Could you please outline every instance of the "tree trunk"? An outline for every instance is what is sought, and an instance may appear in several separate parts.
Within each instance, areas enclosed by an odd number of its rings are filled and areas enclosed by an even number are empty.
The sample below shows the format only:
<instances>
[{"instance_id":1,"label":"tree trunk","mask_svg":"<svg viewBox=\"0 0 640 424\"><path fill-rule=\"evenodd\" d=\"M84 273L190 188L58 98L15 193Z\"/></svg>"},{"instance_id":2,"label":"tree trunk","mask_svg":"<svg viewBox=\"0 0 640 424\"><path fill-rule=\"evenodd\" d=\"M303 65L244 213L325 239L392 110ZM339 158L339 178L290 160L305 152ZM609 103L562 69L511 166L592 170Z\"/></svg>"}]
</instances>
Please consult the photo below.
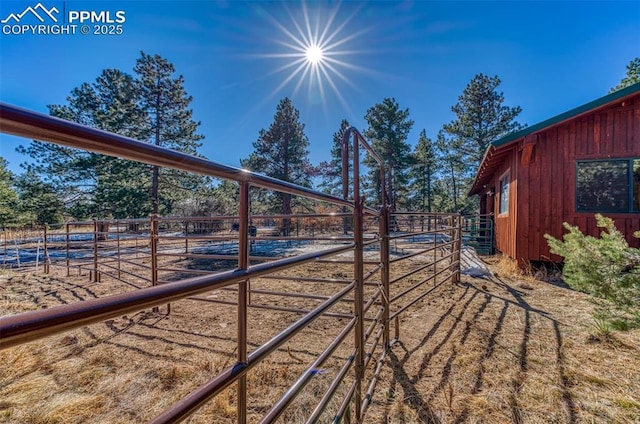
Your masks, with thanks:
<instances>
[{"instance_id":1,"label":"tree trunk","mask_svg":"<svg viewBox=\"0 0 640 424\"><path fill-rule=\"evenodd\" d=\"M159 201L158 197L159 189L159 166L153 166L152 175L152 214L158 214L159 206Z\"/></svg>"},{"instance_id":2,"label":"tree trunk","mask_svg":"<svg viewBox=\"0 0 640 424\"><path fill-rule=\"evenodd\" d=\"M98 235L97 236L97 240L101 241L105 241L108 239L109 223L110 222L104 221L98 221L97 226Z\"/></svg>"},{"instance_id":3,"label":"tree trunk","mask_svg":"<svg viewBox=\"0 0 640 424\"><path fill-rule=\"evenodd\" d=\"M454 211L452 212L457 212L458 210L458 198L456 179L454 169L453 162L450 163L452 181L453 195L454 207Z\"/></svg>"},{"instance_id":4,"label":"tree trunk","mask_svg":"<svg viewBox=\"0 0 640 424\"><path fill-rule=\"evenodd\" d=\"M283 204L283 214L288 215L292 214L292 209L291 205L292 199L292 195L288 193L284 193L282 198ZM291 222L290 218L285 218L283 221L283 236L289 236L290 234Z\"/></svg>"},{"instance_id":5,"label":"tree trunk","mask_svg":"<svg viewBox=\"0 0 640 424\"><path fill-rule=\"evenodd\" d=\"M427 168L427 210L430 214L432 211L432 198L431 177L431 170Z\"/></svg>"}]
</instances>

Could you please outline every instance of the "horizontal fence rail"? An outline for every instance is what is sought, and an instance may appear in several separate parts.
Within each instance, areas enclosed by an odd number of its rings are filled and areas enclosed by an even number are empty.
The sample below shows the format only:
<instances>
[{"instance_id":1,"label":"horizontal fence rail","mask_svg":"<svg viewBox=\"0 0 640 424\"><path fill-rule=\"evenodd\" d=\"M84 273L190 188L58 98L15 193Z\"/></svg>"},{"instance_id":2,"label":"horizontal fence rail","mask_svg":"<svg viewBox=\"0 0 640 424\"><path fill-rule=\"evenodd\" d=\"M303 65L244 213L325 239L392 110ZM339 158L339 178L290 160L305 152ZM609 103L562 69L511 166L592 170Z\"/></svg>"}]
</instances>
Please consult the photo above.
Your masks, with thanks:
<instances>
[{"instance_id":1,"label":"horizontal fence rail","mask_svg":"<svg viewBox=\"0 0 640 424\"><path fill-rule=\"evenodd\" d=\"M286 193L346 206L352 206L349 201L301 186L245 170L216 163L203 158L172 150L97 129L81 125L0 102L0 126L3 133L57 144L135 161L234 181L250 183L252 186L275 190Z\"/></svg>"},{"instance_id":2,"label":"horizontal fence rail","mask_svg":"<svg viewBox=\"0 0 640 424\"><path fill-rule=\"evenodd\" d=\"M3 231L3 268L35 266L39 273L88 278L87 287L108 284L116 290L96 298L13 315L0 317L0 349L13 349L22 344L144 310L163 315L169 321L174 316L171 305L189 301L206 308L214 305L235 309L234 362L150 420L154 423L171 423L181 421L198 412L231 385L236 385L236 421L269 423L284 419L322 367L332 364L329 378L303 420L308 423L323 421L363 421L371 403L389 347L400 338L400 316L443 284L459 281L463 220L458 214L391 211L383 161L354 127L347 130L342 141L343 197L337 197L297 185L48 116L2 103L0 107L0 132L164 167L235 181L238 185L239 202L236 215L220 216L165 217L154 215L144 219L98 220L65 223L27 232ZM301 364L277 401L259 413L250 407L248 375L322 319L331 323L332 329L311 361ZM265 188L322 203L323 210L287 215L258 215L250 213L251 188ZM360 191L360 150L375 160L380 172L381 205L367 205ZM253 312L285 313L289 320L261 343L253 343L249 326Z\"/></svg>"}]
</instances>

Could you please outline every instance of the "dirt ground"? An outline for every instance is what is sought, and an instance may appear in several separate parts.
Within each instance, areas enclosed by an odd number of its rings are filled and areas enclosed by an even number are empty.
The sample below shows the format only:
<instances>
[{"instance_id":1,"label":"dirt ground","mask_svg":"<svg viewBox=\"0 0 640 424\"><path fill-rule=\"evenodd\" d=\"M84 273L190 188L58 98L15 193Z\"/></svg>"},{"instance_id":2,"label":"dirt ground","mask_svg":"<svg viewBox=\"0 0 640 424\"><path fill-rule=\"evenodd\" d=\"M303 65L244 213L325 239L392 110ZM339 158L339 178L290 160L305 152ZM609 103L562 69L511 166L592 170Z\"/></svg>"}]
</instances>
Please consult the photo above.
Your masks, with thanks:
<instances>
[{"instance_id":1,"label":"dirt ground","mask_svg":"<svg viewBox=\"0 0 640 424\"><path fill-rule=\"evenodd\" d=\"M640 330L614 334L607 339L598 338L591 317L593 306L587 296L562 286L506 272L496 258L489 258L492 275L481 278L463 277L459 284L445 283L400 316L400 340L389 350L365 423L640 423ZM191 300L172 303L170 316L147 311L93 325L0 352L0 423L102 423L145 422L234 362L235 352L235 306ZM349 303L340 303L331 310L337 316L320 318L248 375L249 421L256 423L321 350L318 340L334 337L347 321L338 314L351 312ZM0 316L101 296L114 290L114 285L90 282L86 276L46 276L29 272L0 271ZM303 422L327 387L331 378L352 352L341 348L306 389L279 422ZM293 313L250 309L250 351L271 337L296 319ZM186 421L193 423L235 423L235 388L231 387ZM349 272L334 266L313 265L309 272L337 279L345 277ZM281 306L307 308L320 301L285 298L277 300ZM233 291L217 291L202 296L217 300L233 300ZM297 282L286 290L301 291L304 283ZM330 422L332 417L326 414L319 421ZM337 290L323 287L327 295ZM123 285L118 290L131 290Z\"/></svg>"}]
</instances>

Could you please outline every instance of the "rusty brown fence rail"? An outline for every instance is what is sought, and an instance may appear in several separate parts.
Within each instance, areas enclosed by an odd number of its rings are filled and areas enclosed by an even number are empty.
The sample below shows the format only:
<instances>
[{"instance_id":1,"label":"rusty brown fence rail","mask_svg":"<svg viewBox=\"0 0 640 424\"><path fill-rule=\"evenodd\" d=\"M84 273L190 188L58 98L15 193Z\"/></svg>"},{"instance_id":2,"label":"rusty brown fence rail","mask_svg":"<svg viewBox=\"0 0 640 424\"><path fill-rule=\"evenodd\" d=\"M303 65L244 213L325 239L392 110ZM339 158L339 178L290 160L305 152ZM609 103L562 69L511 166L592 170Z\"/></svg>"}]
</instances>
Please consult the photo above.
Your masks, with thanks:
<instances>
[{"instance_id":1,"label":"rusty brown fence rail","mask_svg":"<svg viewBox=\"0 0 640 424\"><path fill-rule=\"evenodd\" d=\"M133 286L112 295L0 318L0 349L6 349L41 338L145 309L155 309L186 299L231 305L236 308L236 334L235 363L158 415L153 423L178 422L188 417L229 386L236 383L237 422L244 423L248 420L247 375L259 364L319 318L333 319L337 333L326 341L324 348L262 417L259 422L275 422L304 390L318 369L331 358L341 364L305 421L311 423L329 416L336 423L348 416L361 423L370 405L388 349L393 341L390 336L391 323L395 321L395 339L400 338L399 316L443 283L459 280L461 221L460 215L416 212L392 213L387 204L383 163L356 129L350 128L343 137L343 197L338 197L185 154L0 103L0 132L160 166L236 181L239 186L238 215L221 217L153 217L141 220L90 221L46 229L42 239L44 252L65 251L63 259L45 260L44 272L59 266L70 272L87 272L92 283L98 284L104 276ZM335 209L327 213L264 216L250 215L250 191L253 186L303 197ZM284 311L297 316L287 327L249 352L248 308ZM382 206L367 206L360 192L360 152L361 147L380 164ZM282 243L313 243L315 248L290 256L254 255L258 243L277 240ZM318 274L299 275L299 268L310 264L332 270L346 265L350 272L329 277ZM184 260L189 265L202 260L209 266L225 260L227 269L184 268ZM228 242L231 250L224 254L200 250L204 245ZM273 299L302 299L305 303L299 307L280 304ZM322 283L323 292L301 289L314 283ZM349 142L354 159L349 173ZM82 258L72 257L70 251L83 252ZM211 298L204 293L226 294ZM267 283L277 281L277 290Z\"/></svg>"}]
</instances>

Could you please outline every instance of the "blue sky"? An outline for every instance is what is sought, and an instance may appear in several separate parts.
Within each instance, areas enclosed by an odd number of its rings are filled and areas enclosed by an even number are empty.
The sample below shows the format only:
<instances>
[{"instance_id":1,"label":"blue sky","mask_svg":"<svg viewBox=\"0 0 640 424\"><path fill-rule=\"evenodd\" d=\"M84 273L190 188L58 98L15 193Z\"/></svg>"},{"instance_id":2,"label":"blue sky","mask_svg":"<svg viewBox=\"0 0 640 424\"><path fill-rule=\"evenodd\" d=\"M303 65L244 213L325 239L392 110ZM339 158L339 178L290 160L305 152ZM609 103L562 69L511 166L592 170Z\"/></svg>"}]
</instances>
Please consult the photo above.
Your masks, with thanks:
<instances>
[{"instance_id":1,"label":"blue sky","mask_svg":"<svg viewBox=\"0 0 640 424\"><path fill-rule=\"evenodd\" d=\"M46 9L57 8L57 17L67 19L70 11L108 11L113 20L117 11L125 11L121 35L81 35L79 23L76 35L0 34L0 101L46 113L48 104L62 104L73 88L94 80L104 68L117 68L130 73L141 51L166 57L184 77L187 91L193 98L194 118L201 121L200 132L205 138L200 152L210 159L233 167L250 154L260 129L270 126L278 101L286 96L292 99L310 141L310 160L315 164L329 159L331 137L344 117L359 129L366 129L365 112L386 97L394 97L402 108L408 108L415 123L408 141L414 145L422 128L433 140L441 126L455 118L450 109L475 73L500 76L506 105L523 107L519 122L533 124L604 95L624 77L626 64L640 55L640 1L610 1L500 2L494 1L306 2L190 1L40 1ZM312 80L302 69L296 75L296 41L311 37L328 41L321 64L327 72ZM14 152L17 145L28 144L28 140L1 135L0 155L9 161L11 170L20 172L19 164L29 159ZM0 20L38 5L38 0L29 2L1 0ZM20 23L38 23L33 16L25 15Z\"/></svg>"}]
</instances>

